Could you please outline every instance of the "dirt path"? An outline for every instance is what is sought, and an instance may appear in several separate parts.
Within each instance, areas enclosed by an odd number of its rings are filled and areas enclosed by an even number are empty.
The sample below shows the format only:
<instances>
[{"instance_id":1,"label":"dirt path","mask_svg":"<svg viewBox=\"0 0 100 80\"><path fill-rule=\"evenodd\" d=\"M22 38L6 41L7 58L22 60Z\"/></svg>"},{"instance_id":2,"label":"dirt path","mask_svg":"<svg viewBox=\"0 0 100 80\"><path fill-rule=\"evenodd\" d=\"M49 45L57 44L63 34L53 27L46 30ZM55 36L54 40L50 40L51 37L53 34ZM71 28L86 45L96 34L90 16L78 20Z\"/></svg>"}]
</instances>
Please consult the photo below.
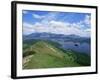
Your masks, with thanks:
<instances>
[{"instance_id":1,"label":"dirt path","mask_svg":"<svg viewBox=\"0 0 100 80\"><path fill-rule=\"evenodd\" d=\"M30 61L30 59L35 55L30 55L24 58L23 59L22 63L24 67L26 63Z\"/></svg>"}]
</instances>

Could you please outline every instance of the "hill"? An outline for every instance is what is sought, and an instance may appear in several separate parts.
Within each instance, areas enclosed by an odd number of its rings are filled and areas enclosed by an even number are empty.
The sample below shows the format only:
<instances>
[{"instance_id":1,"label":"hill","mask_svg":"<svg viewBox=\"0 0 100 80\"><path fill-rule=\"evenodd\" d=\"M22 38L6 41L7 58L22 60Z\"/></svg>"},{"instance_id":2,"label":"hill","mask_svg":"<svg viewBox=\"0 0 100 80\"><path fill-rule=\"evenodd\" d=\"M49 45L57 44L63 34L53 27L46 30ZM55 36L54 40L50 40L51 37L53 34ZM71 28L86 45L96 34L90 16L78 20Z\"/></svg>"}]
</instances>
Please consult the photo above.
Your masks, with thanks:
<instances>
[{"instance_id":1,"label":"hill","mask_svg":"<svg viewBox=\"0 0 100 80\"><path fill-rule=\"evenodd\" d=\"M30 43L24 42L23 51L23 69L28 69L43 68L51 68L64 67L68 67L83 66L90 66L90 56L89 56L85 54L78 53L71 50L64 50L61 48L60 48L56 46L60 44L58 44L50 41L42 40L38 40L34 41Z\"/></svg>"}]
</instances>

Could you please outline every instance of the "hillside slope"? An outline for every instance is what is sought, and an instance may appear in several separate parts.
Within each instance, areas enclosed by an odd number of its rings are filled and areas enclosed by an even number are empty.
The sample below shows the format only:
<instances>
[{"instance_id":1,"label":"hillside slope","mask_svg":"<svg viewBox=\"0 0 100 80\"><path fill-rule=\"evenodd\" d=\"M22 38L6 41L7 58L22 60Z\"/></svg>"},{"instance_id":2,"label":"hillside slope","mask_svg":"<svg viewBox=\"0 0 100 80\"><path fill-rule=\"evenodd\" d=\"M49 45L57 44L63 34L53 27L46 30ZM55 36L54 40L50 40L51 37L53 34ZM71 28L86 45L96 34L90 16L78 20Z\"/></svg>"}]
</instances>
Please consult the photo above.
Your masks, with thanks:
<instances>
[{"instance_id":1,"label":"hillside slope","mask_svg":"<svg viewBox=\"0 0 100 80\"><path fill-rule=\"evenodd\" d=\"M84 54L77 53L70 50L66 50L66 51L62 49L59 48L52 43L51 43L47 41L39 40L41 41L37 41L30 45L26 43L27 44L23 44L26 45L26 48L24 48L23 53L23 69L28 69L43 68L49 68L64 67L68 67L83 66L89 66L90 64L90 59L88 55Z\"/></svg>"}]
</instances>

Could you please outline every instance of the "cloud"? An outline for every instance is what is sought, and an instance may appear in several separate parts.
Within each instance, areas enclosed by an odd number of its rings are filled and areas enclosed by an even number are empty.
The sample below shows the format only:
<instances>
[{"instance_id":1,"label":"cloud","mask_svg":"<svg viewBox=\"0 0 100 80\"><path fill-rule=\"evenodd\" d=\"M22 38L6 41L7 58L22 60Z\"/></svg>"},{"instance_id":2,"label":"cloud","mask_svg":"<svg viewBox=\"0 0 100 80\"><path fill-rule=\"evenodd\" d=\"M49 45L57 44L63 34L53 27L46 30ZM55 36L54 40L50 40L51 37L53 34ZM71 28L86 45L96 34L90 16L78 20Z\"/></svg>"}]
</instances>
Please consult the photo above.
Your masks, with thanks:
<instances>
[{"instance_id":1,"label":"cloud","mask_svg":"<svg viewBox=\"0 0 100 80\"><path fill-rule=\"evenodd\" d=\"M90 29L88 29L84 30L80 28L81 26L82 25L68 23L57 21L51 20L53 21L51 21L46 25L45 25L42 23L38 23L38 22L33 25L26 23L24 23L23 27L24 25L24 33L27 34L35 33L44 32L58 34L70 35L73 34L78 35L84 37L89 37L90 35Z\"/></svg>"},{"instance_id":2,"label":"cloud","mask_svg":"<svg viewBox=\"0 0 100 80\"><path fill-rule=\"evenodd\" d=\"M80 25L82 25L81 28L83 25L83 28L90 28L91 26L91 16L87 15L83 18L85 19L77 23Z\"/></svg>"},{"instance_id":3,"label":"cloud","mask_svg":"<svg viewBox=\"0 0 100 80\"><path fill-rule=\"evenodd\" d=\"M45 16L41 16L36 14L32 14L33 17L37 19L41 19L45 18Z\"/></svg>"},{"instance_id":4,"label":"cloud","mask_svg":"<svg viewBox=\"0 0 100 80\"><path fill-rule=\"evenodd\" d=\"M82 29L84 32L84 30L89 29L90 31L91 23L91 18L90 17L92 16L86 15L85 15L84 19L76 23L72 23L72 27L73 26L77 28Z\"/></svg>"},{"instance_id":5,"label":"cloud","mask_svg":"<svg viewBox=\"0 0 100 80\"><path fill-rule=\"evenodd\" d=\"M33 18L40 19L42 19L42 21L40 22L44 23L48 21L48 22L52 20L56 20L59 14L59 12L54 12L56 13L52 12L50 12L44 15L35 14L35 13L32 14Z\"/></svg>"},{"instance_id":6,"label":"cloud","mask_svg":"<svg viewBox=\"0 0 100 80\"><path fill-rule=\"evenodd\" d=\"M29 12L27 11L23 11L23 14L27 14Z\"/></svg>"},{"instance_id":7,"label":"cloud","mask_svg":"<svg viewBox=\"0 0 100 80\"><path fill-rule=\"evenodd\" d=\"M86 15L84 21L85 24L90 25L90 24L91 20L90 22L91 19L89 15Z\"/></svg>"},{"instance_id":8,"label":"cloud","mask_svg":"<svg viewBox=\"0 0 100 80\"><path fill-rule=\"evenodd\" d=\"M25 22L23 24L24 28L28 27L26 28L32 28L33 25Z\"/></svg>"},{"instance_id":9,"label":"cloud","mask_svg":"<svg viewBox=\"0 0 100 80\"><path fill-rule=\"evenodd\" d=\"M44 15L32 14L33 17L37 19L41 19L41 21L38 21L33 24L32 24L25 22L23 24L23 28L24 26L23 30L23 34L27 35L33 33L45 32L49 33L60 34L69 35L73 34L78 35L84 37L89 37L90 35L90 31L91 33L90 28L90 16L88 15L87 14L84 18L84 20L82 20L76 23L70 23L66 21L67 22L63 21L58 21L57 18L59 16L59 12L55 12L54 14L54 12L50 12L50 13Z\"/></svg>"},{"instance_id":10,"label":"cloud","mask_svg":"<svg viewBox=\"0 0 100 80\"><path fill-rule=\"evenodd\" d=\"M33 33L34 31L33 25L25 22L23 24L23 34L26 35Z\"/></svg>"}]
</instances>

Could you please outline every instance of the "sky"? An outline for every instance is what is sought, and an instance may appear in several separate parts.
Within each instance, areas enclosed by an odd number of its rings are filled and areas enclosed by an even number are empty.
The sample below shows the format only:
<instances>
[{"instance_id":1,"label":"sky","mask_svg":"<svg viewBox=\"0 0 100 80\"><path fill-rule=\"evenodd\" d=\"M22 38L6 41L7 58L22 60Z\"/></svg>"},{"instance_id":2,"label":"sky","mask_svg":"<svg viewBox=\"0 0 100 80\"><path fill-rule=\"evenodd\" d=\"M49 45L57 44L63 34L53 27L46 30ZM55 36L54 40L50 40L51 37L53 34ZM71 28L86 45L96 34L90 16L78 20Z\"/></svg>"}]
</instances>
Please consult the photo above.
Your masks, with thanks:
<instances>
[{"instance_id":1,"label":"sky","mask_svg":"<svg viewBox=\"0 0 100 80\"><path fill-rule=\"evenodd\" d=\"M69 12L62 12L46 11L41 11L27 10L23 10L22 13L22 19L23 29L23 33L24 35L28 35L33 33L37 33L44 32L58 34L70 35L72 34L77 35L83 37L90 37L91 21L91 14L89 13L85 13Z\"/></svg>"}]
</instances>

